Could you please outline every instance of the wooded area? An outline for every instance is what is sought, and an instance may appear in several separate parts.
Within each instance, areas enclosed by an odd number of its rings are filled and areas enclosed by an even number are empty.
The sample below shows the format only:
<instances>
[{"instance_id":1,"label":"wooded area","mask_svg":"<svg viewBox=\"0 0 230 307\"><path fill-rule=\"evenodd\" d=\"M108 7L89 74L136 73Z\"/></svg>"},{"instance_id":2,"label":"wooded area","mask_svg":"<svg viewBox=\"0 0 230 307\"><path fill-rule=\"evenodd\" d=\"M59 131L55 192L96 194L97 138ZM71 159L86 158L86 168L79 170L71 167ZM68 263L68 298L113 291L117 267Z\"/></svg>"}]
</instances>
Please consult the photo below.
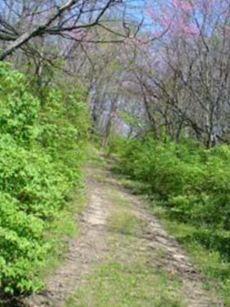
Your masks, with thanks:
<instances>
[{"instance_id":1,"label":"wooded area","mask_svg":"<svg viewBox=\"0 0 230 307\"><path fill-rule=\"evenodd\" d=\"M60 247L60 238L69 235L69 228L62 225L73 225L73 209L71 203L73 192L77 190L78 195L84 194L85 176L83 166L87 160L88 143L101 148L110 157L116 161L115 172L133 181L135 193L144 194L159 211L159 218L178 225L186 235L177 237L177 230L172 230L174 236L189 249L194 244L210 255L210 263L200 269L208 279L214 279L221 296L226 303L229 297L230 213L230 0L40 0L0 0L0 152L0 293L2 301L11 302L12 297L28 296L43 289L42 269L47 266L49 255L54 255Z\"/></svg>"}]
</instances>

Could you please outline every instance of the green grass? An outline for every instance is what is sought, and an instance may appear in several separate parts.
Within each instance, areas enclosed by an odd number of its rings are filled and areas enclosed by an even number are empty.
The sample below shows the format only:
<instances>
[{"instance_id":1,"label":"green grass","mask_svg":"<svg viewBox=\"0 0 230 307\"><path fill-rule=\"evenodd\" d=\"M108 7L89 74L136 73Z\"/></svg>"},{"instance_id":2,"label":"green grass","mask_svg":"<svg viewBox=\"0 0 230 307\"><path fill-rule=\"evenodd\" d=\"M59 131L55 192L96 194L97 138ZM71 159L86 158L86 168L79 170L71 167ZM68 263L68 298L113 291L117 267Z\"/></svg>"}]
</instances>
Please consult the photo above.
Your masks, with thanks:
<instances>
[{"instance_id":1,"label":"green grass","mask_svg":"<svg viewBox=\"0 0 230 307\"><path fill-rule=\"evenodd\" d=\"M109 226L110 230L115 232L127 235L134 235L139 229L140 223L136 217L127 210L123 210L122 212L115 212L112 219L109 222Z\"/></svg>"},{"instance_id":2,"label":"green grass","mask_svg":"<svg viewBox=\"0 0 230 307\"><path fill-rule=\"evenodd\" d=\"M153 214L161 219L169 233L172 234L187 251L195 265L200 270L204 277L204 286L209 290L213 290L224 302L226 306L230 306L230 299L229 295L230 291L230 280L229 247L230 238L229 237L229 232L222 229L206 229L204 225L197 226L190 223L183 223L169 215L166 204L156 196L158 195L151 195L147 196L143 182L134 181L120 176L119 181L121 183L135 194L140 194L145 198L150 198L146 203L150 203L149 209ZM218 237L222 240L218 246ZM226 244L221 243L225 239ZM128 221L128 225L132 222Z\"/></svg>"},{"instance_id":3,"label":"green grass","mask_svg":"<svg viewBox=\"0 0 230 307\"><path fill-rule=\"evenodd\" d=\"M87 147L87 156L89 163L87 163L91 166L96 167L105 167L107 164L107 160L106 160L101 152L97 147L89 143Z\"/></svg>"},{"instance_id":4,"label":"green grass","mask_svg":"<svg viewBox=\"0 0 230 307\"><path fill-rule=\"evenodd\" d=\"M111 188L107 191L107 195L113 204L113 214L109 217L108 222L109 230L119 234L129 235L134 236L139 234L142 230L145 225L144 221L139 219L132 211L132 206L129 199L128 199L121 193L116 189Z\"/></svg>"},{"instance_id":5,"label":"green grass","mask_svg":"<svg viewBox=\"0 0 230 307\"><path fill-rule=\"evenodd\" d=\"M124 194L119 193L116 188L109 188L111 189L107 190L107 195L110 199L112 203L116 206L118 210L126 208L130 208L130 201L126 198L122 195Z\"/></svg>"},{"instance_id":6,"label":"green grass","mask_svg":"<svg viewBox=\"0 0 230 307\"><path fill-rule=\"evenodd\" d=\"M149 207L153 214L162 220L168 232L174 236L182 246L186 249L192 260L197 267L205 277L205 287L208 289L215 289L217 293L223 300L226 306L230 306L230 264L228 259L230 250L228 248L230 240L228 231L218 230L212 231L209 229L205 229L202 224L198 227L188 223L183 223L170 217L169 213L163 201L162 203L158 200L154 200ZM135 194L143 194L143 183L122 178L120 181L129 189ZM217 241L214 237L218 235L222 238L224 238L227 243L225 246L226 249L223 258L223 250L218 251L218 245L208 248L209 241L213 244ZM152 194L151 198L156 198Z\"/></svg>"},{"instance_id":7,"label":"green grass","mask_svg":"<svg viewBox=\"0 0 230 307\"><path fill-rule=\"evenodd\" d=\"M161 307L170 306L184 306L178 298L179 283L168 279L168 276L160 272L157 272L143 264L137 263L133 263L129 265L115 262L110 262L100 266L86 281L86 286L81 287L77 292L74 297L69 300L67 306L82 306L101 307L114 306L119 307L128 306L132 307L139 306L163 306Z\"/></svg>"},{"instance_id":8,"label":"green grass","mask_svg":"<svg viewBox=\"0 0 230 307\"><path fill-rule=\"evenodd\" d=\"M177 276L171 276L170 274L155 266L152 257L141 244L142 232L146 224L132 212L132 205L129 200L121 193L117 190L113 189L107 189L107 195L113 204L112 212L108 220L108 236L109 252L104 262L95 268L92 274L88 275L74 295L68 301L67 306L72 307L83 306L98 307L105 307L109 306L124 307L128 306L132 307L143 306L156 307L161 306L180 307L184 306L181 291L181 282Z\"/></svg>"},{"instance_id":9,"label":"green grass","mask_svg":"<svg viewBox=\"0 0 230 307\"><path fill-rule=\"evenodd\" d=\"M201 227L200 229L192 225L183 223L173 220L169 218L166 210L162 207L154 206L153 213L160 218L163 222L168 232L174 236L179 242L187 251L195 264L205 277L205 285L207 289L215 289L220 297L222 298L226 306L230 306L230 299L229 295L230 291L230 265L228 261L222 257L220 253L216 250L210 250L206 248L201 244L199 242L197 234L202 233L204 231Z\"/></svg>"},{"instance_id":10,"label":"green grass","mask_svg":"<svg viewBox=\"0 0 230 307\"><path fill-rule=\"evenodd\" d=\"M149 185L140 181L130 180L129 178L125 178L124 175L119 175L119 173L116 174L118 179L121 184L122 185L134 194L138 195L141 194L147 193L148 189L149 189Z\"/></svg>"}]
</instances>

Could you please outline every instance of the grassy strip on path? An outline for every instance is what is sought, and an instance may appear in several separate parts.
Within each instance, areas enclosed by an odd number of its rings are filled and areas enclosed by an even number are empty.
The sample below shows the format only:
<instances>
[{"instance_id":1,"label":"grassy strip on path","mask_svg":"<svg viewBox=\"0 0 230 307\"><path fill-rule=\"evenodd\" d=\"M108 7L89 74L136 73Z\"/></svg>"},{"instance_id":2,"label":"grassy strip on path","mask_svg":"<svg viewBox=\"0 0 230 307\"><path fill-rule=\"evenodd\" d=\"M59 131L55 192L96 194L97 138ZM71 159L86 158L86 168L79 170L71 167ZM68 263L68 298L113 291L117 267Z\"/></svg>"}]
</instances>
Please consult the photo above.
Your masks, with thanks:
<instances>
[{"instance_id":1,"label":"grassy strip on path","mask_svg":"<svg viewBox=\"0 0 230 307\"><path fill-rule=\"evenodd\" d=\"M179 279L162 270L161 268L154 266L151 256L143 246L141 238L145 227L145 222L137 217L133 211L132 213L131 205L127 199L116 189L106 187L107 195L113 205L113 210L108 220L108 224L109 236L108 241L110 251L105 262L95 268L94 273L88 276L81 287L76 292L74 296L68 301L67 306L91 306L95 307L116 306L179 306L185 306L183 302L182 295L180 291L181 283ZM154 255L160 257L160 250L158 255Z\"/></svg>"}]
</instances>

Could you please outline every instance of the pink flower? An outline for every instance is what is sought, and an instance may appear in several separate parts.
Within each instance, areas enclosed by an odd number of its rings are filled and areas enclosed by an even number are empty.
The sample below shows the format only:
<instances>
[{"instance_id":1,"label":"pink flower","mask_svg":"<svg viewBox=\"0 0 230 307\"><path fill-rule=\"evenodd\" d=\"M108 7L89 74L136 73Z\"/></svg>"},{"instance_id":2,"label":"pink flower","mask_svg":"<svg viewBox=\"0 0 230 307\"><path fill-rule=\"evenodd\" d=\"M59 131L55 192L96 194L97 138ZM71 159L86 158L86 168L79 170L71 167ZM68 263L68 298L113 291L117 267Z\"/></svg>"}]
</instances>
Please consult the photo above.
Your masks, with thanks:
<instances>
[{"instance_id":1,"label":"pink flower","mask_svg":"<svg viewBox=\"0 0 230 307\"><path fill-rule=\"evenodd\" d=\"M172 1L175 8L179 10L181 10L185 12L191 12L193 10L193 6L192 3L188 2L184 0L174 0Z\"/></svg>"}]
</instances>

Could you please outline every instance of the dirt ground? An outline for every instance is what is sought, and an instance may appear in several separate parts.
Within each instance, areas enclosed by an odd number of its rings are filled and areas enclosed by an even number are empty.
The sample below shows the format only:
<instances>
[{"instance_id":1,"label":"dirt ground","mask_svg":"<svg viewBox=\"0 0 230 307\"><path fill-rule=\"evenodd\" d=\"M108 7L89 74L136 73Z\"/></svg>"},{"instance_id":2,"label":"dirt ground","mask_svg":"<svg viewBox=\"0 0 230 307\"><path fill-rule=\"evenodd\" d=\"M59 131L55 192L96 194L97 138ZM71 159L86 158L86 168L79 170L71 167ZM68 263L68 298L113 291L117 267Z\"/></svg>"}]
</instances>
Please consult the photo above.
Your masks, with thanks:
<instances>
[{"instance_id":1,"label":"dirt ground","mask_svg":"<svg viewBox=\"0 0 230 307\"><path fill-rule=\"evenodd\" d=\"M150 259L151 265L162 269L172 276L177 276L181 281L182 286L181 289L183 298L186 306L196 307L215 306L223 306L215 297L205 291L203 285L203 278L193 265L188 256L175 239L166 232L161 224L153 215L149 213L146 204L140 199L124 189L117 179L107 170L100 166L92 166L87 168L88 178L87 182L88 204L84 213L80 218L81 235L69 242L69 250L62 265L46 282L46 290L42 293L29 298L25 301L25 305L32 307L39 306L52 306L57 307L66 306L66 302L75 292L78 288L84 286L87 281L85 277L92 273L95 267L104 262L110 250L108 239L112 235L108 225L109 218L113 215L114 209L119 210L113 197L111 197L112 193L117 193L119 197L130 204L126 210L143 222L142 231L137 234L135 240L136 247L136 252L151 255ZM117 253L125 253L124 248ZM163 256L159 257L159 251Z\"/></svg>"}]
</instances>

